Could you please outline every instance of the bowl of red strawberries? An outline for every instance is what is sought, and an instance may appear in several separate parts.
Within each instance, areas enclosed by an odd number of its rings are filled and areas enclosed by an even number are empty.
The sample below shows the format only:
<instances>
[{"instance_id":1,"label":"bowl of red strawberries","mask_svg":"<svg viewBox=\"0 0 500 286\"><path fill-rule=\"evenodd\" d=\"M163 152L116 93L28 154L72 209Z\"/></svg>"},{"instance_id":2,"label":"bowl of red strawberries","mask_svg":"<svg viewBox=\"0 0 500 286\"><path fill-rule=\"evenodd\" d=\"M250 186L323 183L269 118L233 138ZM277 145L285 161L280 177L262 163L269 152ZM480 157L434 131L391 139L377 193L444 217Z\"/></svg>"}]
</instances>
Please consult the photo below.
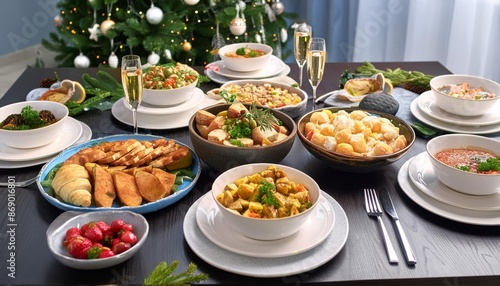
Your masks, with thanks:
<instances>
[{"instance_id":1,"label":"bowl of red strawberries","mask_svg":"<svg viewBox=\"0 0 500 286\"><path fill-rule=\"evenodd\" d=\"M98 269L110 267L126 261L134 255L144 243L148 235L149 229L149 225L146 219L142 215L128 211L112 210L110 211L101 211L84 213L72 211L65 212L55 219L48 228L46 234L49 248L57 260L68 267L79 269Z\"/></svg>"}]
</instances>

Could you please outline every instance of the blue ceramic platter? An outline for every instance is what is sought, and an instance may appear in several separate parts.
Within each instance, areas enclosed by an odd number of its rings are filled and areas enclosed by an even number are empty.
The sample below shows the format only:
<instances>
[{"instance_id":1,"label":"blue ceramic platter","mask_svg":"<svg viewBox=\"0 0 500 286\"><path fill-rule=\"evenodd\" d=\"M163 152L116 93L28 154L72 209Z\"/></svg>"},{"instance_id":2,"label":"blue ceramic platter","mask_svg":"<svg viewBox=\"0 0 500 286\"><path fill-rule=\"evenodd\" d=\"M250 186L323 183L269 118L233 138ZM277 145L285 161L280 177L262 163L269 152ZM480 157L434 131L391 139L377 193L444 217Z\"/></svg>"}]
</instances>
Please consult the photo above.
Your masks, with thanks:
<instances>
[{"instance_id":1,"label":"blue ceramic platter","mask_svg":"<svg viewBox=\"0 0 500 286\"><path fill-rule=\"evenodd\" d=\"M182 184L178 187L178 191L169 196L154 202L148 202L136 207L122 206L115 202L112 208L108 208L91 206L89 207L81 207L66 203L56 198L49 193L50 189L42 187L41 183L52 169L69 158L80 150L101 142L118 141L130 139L145 140L151 141L151 140L163 138L164 137L149 135L114 135L91 140L86 142L69 148L63 151L43 166L38 176L37 183L40 192L45 199L51 204L60 209L67 211L75 211L86 212L106 210L128 210L137 213L146 213L153 212L171 205L178 201L190 192L195 185L201 173L200 160L194 151L190 148L193 155L193 162L191 166L191 170L195 175L194 180L184 180ZM186 146L186 144L176 141L179 146Z\"/></svg>"}]
</instances>

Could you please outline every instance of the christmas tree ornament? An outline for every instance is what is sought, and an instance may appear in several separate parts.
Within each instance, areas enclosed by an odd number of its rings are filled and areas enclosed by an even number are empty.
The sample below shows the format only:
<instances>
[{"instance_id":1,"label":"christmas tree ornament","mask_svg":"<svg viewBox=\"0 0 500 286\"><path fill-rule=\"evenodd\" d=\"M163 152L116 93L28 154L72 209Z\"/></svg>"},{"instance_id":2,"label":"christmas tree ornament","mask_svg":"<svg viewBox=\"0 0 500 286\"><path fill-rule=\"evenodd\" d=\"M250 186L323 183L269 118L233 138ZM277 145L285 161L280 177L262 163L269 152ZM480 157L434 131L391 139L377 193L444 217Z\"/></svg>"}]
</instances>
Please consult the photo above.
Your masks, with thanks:
<instances>
[{"instance_id":1,"label":"christmas tree ornament","mask_svg":"<svg viewBox=\"0 0 500 286\"><path fill-rule=\"evenodd\" d=\"M255 38L255 42L260 43L262 43L262 36L260 34L256 33Z\"/></svg>"},{"instance_id":2,"label":"christmas tree ornament","mask_svg":"<svg viewBox=\"0 0 500 286\"><path fill-rule=\"evenodd\" d=\"M158 64L159 60L160 60L160 56L154 52L153 52L148 56L147 60L150 65L154 65Z\"/></svg>"},{"instance_id":3,"label":"christmas tree ornament","mask_svg":"<svg viewBox=\"0 0 500 286\"><path fill-rule=\"evenodd\" d=\"M54 18L54 25L56 28L60 26L63 22L63 19L61 15L59 14L57 14Z\"/></svg>"},{"instance_id":4,"label":"christmas tree ornament","mask_svg":"<svg viewBox=\"0 0 500 286\"><path fill-rule=\"evenodd\" d=\"M90 63L90 61L88 57L86 56L81 52L80 53L76 58L75 56L74 62L74 66L77 68L85 68L89 67Z\"/></svg>"},{"instance_id":5,"label":"christmas tree ornament","mask_svg":"<svg viewBox=\"0 0 500 286\"><path fill-rule=\"evenodd\" d=\"M171 60L172 59L172 55L170 50L169 49L165 49L164 53L165 57L167 60Z\"/></svg>"},{"instance_id":6,"label":"christmas tree ornament","mask_svg":"<svg viewBox=\"0 0 500 286\"><path fill-rule=\"evenodd\" d=\"M285 28L281 28L280 33L281 42L284 43L286 43L288 38L288 33L286 29Z\"/></svg>"},{"instance_id":7,"label":"christmas tree ornament","mask_svg":"<svg viewBox=\"0 0 500 286\"><path fill-rule=\"evenodd\" d=\"M163 11L152 3L150 8L147 10L146 15L146 19L150 24L155 25L160 24L163 19L163 15L164 17Z\"/></svg>"},{"instance_id":8,"label":"christmas tree ornament","mask_svg":"<svg viewBox=\"0 0 500 286\"><path fill-rule=\"evenodd\" d=\"M113 68L117 68L119 63L119 59L118 58L114 52L112 52L108 59L109 66Z\"/></svg>"},{"instance_id":9,"label":"christmas tree ornament","mask_svg":"<svg viewBox=\"0 0 500 286\"><path fill-rule=\"evenodd\" d=\"M182 44L182 47L183 51L187 52L191 51L192 47L191 43L186 41Z\"/></svg>"},{"instance_id":10,"label":"christmas tree ornament","mask_svg":"<svg viewBox=\"0 0 500 286\"><path fill-rule=\"evenodd\" d=\"M275 15L279 15L283 13L285 8L283 3L280 2L280 0L275 0L275 2L273 2L271 6L273 11L277 14Z\"/></svg>"},{"instance_id":11,"label":"christmas tree ornament","mask_svg":"<svg viewBox=\"0 0 500 286\"><path fill-rule=\"evenodd\" d=\"M230 31L233 35L238 36L243 34L244 32L245 34L246 28L247 28L245 19L239 18L235 18L230 22L229 27Z\"/></svg>"},{"instance_id":12,"label":"christmas tree ornament","mask_svg":"<svg viewBox=\"0 0 500 286\"><path fill-rule=\"evenodd\" d=\"M184 0L184 2L188 5L192 5L190 6L195 5L199 2L199 1L200 0Z\"/></svg>"},{"instance_id":13,"label":"christmas tree ornament","mask_svg":"<svg viewBox=\"0 0 500 286\"><path fill-rule=\"evenodd\" d=\"M88 30L90 34L89 39L93 40L97 42L100 32L100 28L99 24L95 23L94 24L91 28L88 28Z\"/></svg>"},{"instance_id":14,"label":"christmas tree ornament","mask_svg":"<svg viewBox=\"0 0 500 286\"><path fill-rule=\"evenodd\" d=\"M109 18L108 19L102 22L100 26L101 33L106 36L107 32L111 29L112 29L115 23L114 21Z\"/></svg>"}]
</instances>

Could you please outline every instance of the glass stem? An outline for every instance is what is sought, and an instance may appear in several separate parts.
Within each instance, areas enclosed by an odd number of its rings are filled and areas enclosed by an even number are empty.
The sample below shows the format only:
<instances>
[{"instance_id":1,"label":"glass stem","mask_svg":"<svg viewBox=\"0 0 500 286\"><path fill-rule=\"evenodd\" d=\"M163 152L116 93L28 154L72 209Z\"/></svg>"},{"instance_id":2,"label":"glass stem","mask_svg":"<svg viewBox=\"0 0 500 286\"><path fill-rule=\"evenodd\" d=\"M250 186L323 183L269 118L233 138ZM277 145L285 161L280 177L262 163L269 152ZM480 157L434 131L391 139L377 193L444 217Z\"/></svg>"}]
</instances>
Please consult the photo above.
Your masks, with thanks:
<instances>
[{"instance_id":1,"label":"glass stem","mask_svg":"<svg viewBox=\"0 0 500 286\"><path fill-rule=\"evenodd\" d=\"M316 92L317 86L312 86L313 91L312 106L312 110L315 110L316 94Z\"/></svg>"},{"instance_id":2,"label":"glass stem","mask_svg":"<svg viewBox=\"0 0 500 286\"><path fill-rule=\"evenodd\" d=\"M137 117L137 108L132 108L133 121L134 129L134 134L138 134L138 130Z\"/></svg>"},{"instance_id":3,"label":"glass stem","mask_svg":"<svg viewBox=\"0 0 500 286\"><path fill-rule=\"evenodd\" d=\"M303 69L304 65L301 65L300 68L299 83L299 87L303 86L302 85L303 73Z\"/></svg>"}]
</instances>

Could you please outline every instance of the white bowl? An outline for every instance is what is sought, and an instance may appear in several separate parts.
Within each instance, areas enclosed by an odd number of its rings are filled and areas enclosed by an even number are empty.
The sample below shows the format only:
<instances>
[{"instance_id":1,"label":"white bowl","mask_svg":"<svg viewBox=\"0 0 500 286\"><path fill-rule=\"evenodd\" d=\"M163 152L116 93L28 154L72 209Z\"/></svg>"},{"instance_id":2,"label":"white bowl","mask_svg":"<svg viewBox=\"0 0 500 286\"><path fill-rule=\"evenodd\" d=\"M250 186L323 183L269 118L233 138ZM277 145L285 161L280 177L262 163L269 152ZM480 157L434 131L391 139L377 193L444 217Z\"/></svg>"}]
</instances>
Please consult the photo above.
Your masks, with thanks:
<instances>
[{"instance_id":1,"label":"white bowl","mask_svg":"<svg viewBox=\"0 0 500 286\"><path fill-rule=\"evenodd\" d=\"M24 101L4 106L0 108L0 122L4 121L10 114L19 114L24 107L31 106L35 111L50 110L58 120L57 122L40 128L25 130L10 130L0 129L0 138L2 138L2 143L10 147L23 149L40 147L49 144L59 137L69 113L68 108L63 104L51 101Z\"/></svg>"},{"instance_id":2,"label":"white bowl","mask_svg":"<svg viewBox=\"0 0 500 286\"><path fill-rule=\"evenodd\" d=\"M222 85L219 89L225 89L231 85L237 85L242 86L246 84L252 84L258 86L268 84L275 88L287 90L291 93L295 93L299 96L301 100L298 104L292 105L287 105L282 107L272 108L272 109L280 111L284 113L293 118L295 117L302 116L306 110L308 98L308 94L299 88L291 86L286 84L280 83L264 80L233 80L235 81L230 81ZM242 102L246 104L250 104L253 102ZM270 106L264 106L269 107Z\"/></svg>"},{"instance_id":3,"label":"white bowl","mask_svg":"<svg viewBox=\"0 0 500 286\"><path fill-rule=\"evenodd\" d=\"M462 116L479 116L489 112L496 108L500 107L498 104L500 97L500 84L494 81L480 77L468 75L458 75L451 74L447 75L443 75L432 78L430 84L436 105L442 109L450 113ZM466 82L473 88L483 87L487 91L495 93L496 97L490 99L476 100L456 98L439 91L438 89L446 85L453 84L461 84Z\"/></svg>"},{"instance_id":4,"label":"white bowl","mask_svg":"<svg viewBox=\"0 0 500 286\"><path fill-rule=\"evenodd\" d=\"M110 267L116 265L125 261L132 257L140 248L146 240L149 230L149 225L147 221L142 215L127 211L102 211L83 213L73 211L69 211L63 213L53 221L46 232L48 247L56 259L63 264L69 267L79 269L98 269ZM93 221L104 221L109 224L116 219L121 219L133 226L133 232L137 235L138 241L128 250L111 257L94 259L78 259L71 256L66 249L63 244L67 229L74 227L80 227L84 224Z\"/></svg>"},{"instance_id":5,"label":"white bowl","mask_svg":"<svg viewBox=\"0 0 500 286\"><path fill-rule=\"evenodd\" d=\"M229 227L249 238L259 240L274 240L284 238L294 234L300 230L317 204L321 195L320 188L314 180L306 174L293 168L284 165L264 163L258 163L239 166L226 171L217 177L212 186L212 196L221 212L222 218ZM272 219L251 218L236 214L225 207L217 200L217 195L223 192L226 185L232 183L236 180L242 177L264 171L271 164L284 171L292 182L301 183L308 189L312 204L310 208L300 214L289 217Z\"/></svg>"},{"instance_id":6,"label":"white bowl","mask_svg":"<svg viewBox=\"0 0 500 286\"><path fill-rule=\"evenodd\" d=\"M231 70L238 72L247 72L259 70L265 67L269 61L272 55L273 50L272 47L264 44L254 43L239 43L227 45L219 49L218 53L225 67ZM235 58L224 55L229 52L233 52L242 47L247 47L253 49L264 51L266 54L262 56L251 58Z\"/></svg>"},{"instance_id":7,"label":"white bowl","mask_svg":"<svg viewBox=\"0 0 500 286\"><path fill-rule=\"evenodd\" d=\"M148 89L144 88L143 93L142 102L153 105L160 106L171 106L180 104L185 102L190 99L194 94L198 79L196 81L186 86L173 89Z\"/></svg>"},{"instance_id":8,"label":"white bowl","mask_svg":"<svg viewBox=\"0 0 500 286\"><path fill-rule=\"evenodd\" d=\"M500 192L500 174L479 174L460 170L449 166L437 160L433 155L445 149L456 148L472 148L489 151L494 153L500 157L500 141L494 139L476 135L462 134L449 134L436 137L432 139L427 143L426 147L431 163L433 169L438 179L447 186L459 192L474 195L491 195Z\"/></svg>"}]
</instances>

